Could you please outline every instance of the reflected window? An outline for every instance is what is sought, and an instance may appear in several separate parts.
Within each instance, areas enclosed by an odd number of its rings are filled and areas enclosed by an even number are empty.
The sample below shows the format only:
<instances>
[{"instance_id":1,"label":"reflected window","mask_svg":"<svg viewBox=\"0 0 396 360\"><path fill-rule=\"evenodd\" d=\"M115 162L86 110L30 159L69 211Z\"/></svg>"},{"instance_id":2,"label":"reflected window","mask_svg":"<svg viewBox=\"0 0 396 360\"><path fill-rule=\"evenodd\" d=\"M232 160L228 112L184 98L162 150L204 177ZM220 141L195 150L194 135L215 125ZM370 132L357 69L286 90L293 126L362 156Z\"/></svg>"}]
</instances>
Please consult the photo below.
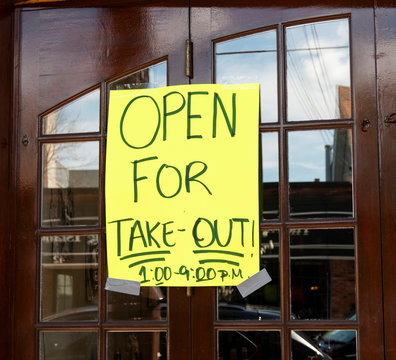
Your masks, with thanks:
<instances>
[{"instance_id":1,"label":"reflected window","mask_svg":"<svg viewBox=\"0 0 396 360\"><path fill-rule=\"evenodd\" d=\"M107 319L111 321L152 320L166 320L167 314L167 288L154 286L152 287L141 287L139 296L135 296L111 291L107 291Z\"/></svg>"},{"instance_id":2,"label":"reflected window","mask_svg":"<svg viewBox=\"0 0 396 360\"><path fill-rule=\"evenodd\" d=\"M148 331L144 332L107 332L107 360L139 359L162 360L167 360L167 333L164 331Z\"/></svg>"},{"instance_id":3,"label":"reflected window","mask_svg":"<svg viewBox=\"0 0 396 360\"><path fill-rule=\"evenodd\" d=\"M110 83L109 86L109 90L118 90L139 89L143 89L163 87L167 85L167 63L168 62L164 61L159 63L125 76Z\"/></svg>"},{"instance_id":4,"label":"reflected window","mask_svg":"<svg viewBox=\"0 0 396 360\"><path fill-rule=\"evenodd\" d=\"M287 78L287 121L337 119L351 119L350 62L349 35L349 23L347 18L294 26L286 28Z\"/></svg>"},{"instance_id":5,"label":"reflected window","mask_svg":"<svg viewBox=\"0 0 396 360\"><path fill-rule=\"evenodd\" d=\"M354 233L353 229L291 229L290 234L290 262L291 284L291 309L292 317L299 319L348 319L355 315L356 308L355 293L356 289Z\"/></svg>"},{"instance_id":6,"label":"reflected window","mask_svg":"<svg viewBox=\"0 0 396 360\"><path fill-rule=\"evenodd\" d=\"M98 359L97 340L97 333L90 331L81 331L77 332L67 331L42 331L40 334L40 360L50 360L73 359L85 359L94 360Z\"/></svg>"},{"instance_id":7,"label":"reflected window","mask_svg":"<svg viewBox=\"0 0 396 360\"><path fill-rule=\"evenodd\" d=\"M279 219L279 168L278 145L278 132L265 132L261 134L262 164L262 191L261 202L262 216L263 220L275 219Z\"/></svg>"},{"instance_id":8,"label":"reflected window","mask_svg":"<svg viewBox=\"0 0 396 360\"><path fill-rule=\"evenodd\" d=\"M289 183L289 203L290 217L309 218L353 217L352 190L352 129L329 129L306 131L292 131L288 133L288 161Z\"/></svg>"},{"instance_id":9,"label":"reflected window","mask_svg":"<svg viewBox=\"0 0 396 360\"><path fill-rule=\"evenodd\" d=\"M266 269L272 279L271 282L244 298L240 294L236 287L218 287L218 320L267 320L280 319L280 284L279 261L279 230L264 230L261 232L260 261L260 269Z\"/></svg>"},{"instance_id":10,"label":"reflected window","mask_svg":"<svg viewBox=\"0 0 396 360\"><path fill-rule=\"evenodd\" d=\"M261 122L265 123L278 121L277 69L277 35L276 30L271 30L259 33L221 42L215 43L215 82L218 84L235 84L260 83L260 100Z\"/></svg>"},{"instance_id":11,"label":"reflected window","mask_svg":"<svg viewBox=\"0 0 396 360\"><path fill-rule=\"evenodd\" d=\"M88 321L97 320L98 288L98 235L57 235L55 236L45 236L41 238L41 321L49 322Z\"/></svg>"},{"instance_id":12,"label":"reflected window","mask_svg":"<svg viewBox=\"0 0 396 360\"><path fill-rule=\"evenodd\" d=\"M43 135L65 134L76 133L95 132L99 132L100 116L100 89L97 89L87 94L83 95L77 99L42 117L43 131Z\"/></svg>"},{"instance_id":13,"label":"reflected window","mask_svg":"<svg viewBox=\"0 0 396 360\"><path fill-rule=\"evenodd\" d=\"M98 197L99 175L99 142L95 141L87 141L85 142L75 142L49 143L43 144L43 149L42 172L43 176L42 185L42 216L41 223L43 227L71 226L82 225L98 225Z\"/></svg>"},{"instance_id":14,"label":"reflected window","mask_svg":"<svg viewBox=\"0 0 396 360\"><path fill-rule=\"evenodd\" d=\"M225 330L223 331L218 331L218 360L254 359L281 360L280 331L259 331Z\"/></svg>"}]
</instances>

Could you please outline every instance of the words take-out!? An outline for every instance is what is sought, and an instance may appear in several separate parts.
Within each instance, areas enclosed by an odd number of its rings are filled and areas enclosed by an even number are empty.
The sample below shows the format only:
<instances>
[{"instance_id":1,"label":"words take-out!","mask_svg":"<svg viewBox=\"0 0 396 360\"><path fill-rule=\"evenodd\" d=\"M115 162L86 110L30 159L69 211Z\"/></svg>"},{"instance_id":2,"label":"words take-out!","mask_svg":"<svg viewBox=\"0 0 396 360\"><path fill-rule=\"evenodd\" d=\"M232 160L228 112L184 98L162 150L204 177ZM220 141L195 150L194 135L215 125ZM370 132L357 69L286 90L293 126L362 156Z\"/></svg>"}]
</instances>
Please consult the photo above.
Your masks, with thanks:
<instances>
[{"instance_id":1,"label":"words take-out!","mask_svg":"<svg viewBox=\"0 0 396 360\"><path fill-rule=\"evenodd\" d=\"M106 231L108 270L108 277L140 282L141 286L206 286L237 285L259 271L259 173L258 156L259 84L229 85L218 85L210 84L174 86L154 89L110 91L107 139L105 191L106 197Z\"/></svg>"}]
</instances>

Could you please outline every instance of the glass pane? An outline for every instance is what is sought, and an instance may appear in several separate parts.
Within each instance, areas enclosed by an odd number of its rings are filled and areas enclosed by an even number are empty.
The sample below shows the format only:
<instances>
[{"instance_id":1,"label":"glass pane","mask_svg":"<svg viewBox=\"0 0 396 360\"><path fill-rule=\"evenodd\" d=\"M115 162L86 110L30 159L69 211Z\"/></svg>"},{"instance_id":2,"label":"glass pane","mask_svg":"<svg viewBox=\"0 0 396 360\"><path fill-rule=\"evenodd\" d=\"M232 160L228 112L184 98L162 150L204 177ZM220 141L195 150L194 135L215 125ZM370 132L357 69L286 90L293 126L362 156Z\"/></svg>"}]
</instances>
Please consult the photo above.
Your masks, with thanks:
<instances>
[{"instance_id":1,"label":"glass pane","mask_svg":"<svg viewBox=\"0 0 396 360\"><path fill-rule=\"evenodd\" d=\"M167 62L165 61L136 72L135 72L113 82L109 86L109 90L137 89L155 88L167 86Z\"/></svg>"},{"instance_id":2,"label":"glass pane","mask_svg":"<svg viewBox=\"0 0 396 360\"><path fill-rule=\"evenodd\" d=\"M262 214L264 220L273 219L279 219L279 192L278 188L279 178L279 169L278 146L278 132L266 132L261 134L262 162L262 172L263 190L261 202Z\"/></svg>"},{"instance_id":3,"label":"glass pane","mask_svg":"<svg viewBox=\"0 0 396 360\"><path fill-rule=\"evenodd\" d=\"M43 145L43 167L42 171L43 175L42 186L42 215L41 226L46 227L86 225L98 225L98 195L99 173L99 142L95 141L88 141L86 142L52 143Z\"/></svg>"},{"instance_id":4,"label":"glass pane","mask_svg":"<svg viewBox=\"0 0 396 360\"><path fill-rule=\"evenodd\" d=\"M351 118L350 65L349 34L349 24L347 19L334 20L294 26L286 28L287 66L287 108L289 121Z\"/></svg>"},{"instance_id":5,"label":"glass pane","mask_svg":"<svg viewBox=\"0 0 396 360\"><path fill-rule=\"evenodd\" d=\"M219 54L233 52L237 52L270 51L276 51L276 30L267 31L245 36L225 41L220 42L216 44L216 54Z\"/></svg>"},{"instance_id":6,"label":"glass pane","mask_svg":"<svg viewBox=\"0 0 396 360\"><path fill-rule=\"evenodd\" d=\"M161 287L141 287L140 295L136 296L109 291L106 291L107 297L107 319L111 321L149 320L166 320L167 314L167 288Z\"/></svg>"},{"instance_id":7,"label":"glass pane","mask_svg":"<svg viewBox=\"0 0 396 360\"><path fill-rule=\"evenodd\" d=\"M100 114L100 89L97 89L87 94L86 94L43 117L43 133L46 135L72 133L95 132L99 132Z\"/></svg>"},{"instance_id":8,"label":"glass pane","mask_svg":"<svg viewBox=\"0 0 396 360\"><path fill-rule=\"evenodd\" d=\"M63 331L52 331L54 332L44 331L40 333L40 360L64 360L69 359L94 360L98 359L97 348L97 332L79 331L80 332Z\"/></svg>"},{"instance_id":9,"label":"glass pane","mask_svg":"<svg viewBox=\"0 0 396 360\"><path fill-rule=\"evenodd\" d=\"M289 187L290 217L309 218L353 217L352 188L352 129L323 129L325 130L301 131L288 132L289 176Z\"/></svg>"},{"instance_id":10,"label":"glass pane","mask_svg":"<svg viewBox=\"0 0 396 360\"><path fill-rule=\"evenodd\" d=\"M271 30L259 34L251 35L215 44L216 57L215 58L215 71L216 77L215 82L219 84L229 84L260 83L260 90L261 122L278 122L277 81L277 43L275 30Z\"/></svg>"},{"instance_id":11,"label":"glass pane","mask_svg":"<svg viewBox=\"0 0 396 360\"><path fill-rule=\"evenodd\" d=\"M307 357L301 357L300 352L301 346L295 339L300 337L313 345L318 353L314 359L324 359L328 360L335 359L345 359L356 360L357 356L356 337L356 330L324 330L322 331L292 331L292 355L292 359L307 359Z\"/></svg>"},{"instance_id":12,"label":"glass pane","mask_svg":"<svg viewBox=\"0 0 396 360\"><path fill-rule=\"evenodd\" d=\"M280 286L279 263L279 232L276 230L264 230L261 233L260 263L260 269L266 268L272 279L271 282L244 298L240 294L236 287L218 287L218 318L221 320L255 320L280 319Z\"/></svg>"},{"instance_id":13,"label":"glass pane","mask_svg":"<svg viewBox=\"0 0 396 360\"><path fill-rule=\"evenodd\" d=\"M353 229L296 229L290 231L290 241L291 307L292 317L299 319L348 319L355 315L356 308L355 295L356 288L355 271L355 257L354 234Z\"/></svg>"},{"instance_id":14,"label":"glass pane","mask_svg":"<svg viewBox=\"0 0 396 360\"><path fill-rule=\"evenodd\" d=\"M153 332L107 332L107 360L122 360L126 359L137 360L163 360L167 359L167 335L165 331L157 331Z\"/></svg>"},{"instance_id":15,"label":"glass pane","mask_svg":"<svg viewBox=\"0 0 396 360\"><path fill-rule=\"evenodd\" d=\"M56 321L60 322L71 321L84 321L97 320L98 286L98 235L67 235L63 236L57 235L55 236L45 236L41 238L41 321Z\"/></svg>"},{"instance_id":16,"label":"glass pane","mask_svg":"<svg viewBox=\"0 0 396 360\"><path fill-rule=\"evenodd\" d=\"M224 331L218 331L218 360L243 360L247 359L252 360L259 360L263 359L268 360L281 360L280 331L252 331L226 330Z\"/></svg>"}]
</instances>

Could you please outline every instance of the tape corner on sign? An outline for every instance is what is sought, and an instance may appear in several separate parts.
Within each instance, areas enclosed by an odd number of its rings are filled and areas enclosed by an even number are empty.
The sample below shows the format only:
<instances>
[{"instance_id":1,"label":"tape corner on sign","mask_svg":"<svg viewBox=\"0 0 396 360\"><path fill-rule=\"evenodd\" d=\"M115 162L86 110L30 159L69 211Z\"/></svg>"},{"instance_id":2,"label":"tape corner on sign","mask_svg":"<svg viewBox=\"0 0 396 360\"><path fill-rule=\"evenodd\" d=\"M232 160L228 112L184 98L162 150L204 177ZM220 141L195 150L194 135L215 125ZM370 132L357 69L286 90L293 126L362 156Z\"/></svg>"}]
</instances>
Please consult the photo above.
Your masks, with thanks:
<instances>
[{"instance_id":1,"label":"tape corner on sign","mask_svg":"<svg viewBox=\"0 0 396 360\"><path fill-rule=\"evenodd\" d=\"M245 298L246 297L255 291L262 287L268 283L272 280L266 269L264 268L246 280L245 280L238 285L237 286L238 291L240 292L241 296Z\"/></svg>"},{"instance_id":2,"label":"tape corner on sign","mask_svg":"<svg viewBox=\"0 0 396 360\"><path fill-rule=\"evenodd\" d=\"M105 290L117 292L136 296L140 295L140 283L136 281L127 280L112 278L107 278L105 286Z\"/></svg>"}]
</instances>

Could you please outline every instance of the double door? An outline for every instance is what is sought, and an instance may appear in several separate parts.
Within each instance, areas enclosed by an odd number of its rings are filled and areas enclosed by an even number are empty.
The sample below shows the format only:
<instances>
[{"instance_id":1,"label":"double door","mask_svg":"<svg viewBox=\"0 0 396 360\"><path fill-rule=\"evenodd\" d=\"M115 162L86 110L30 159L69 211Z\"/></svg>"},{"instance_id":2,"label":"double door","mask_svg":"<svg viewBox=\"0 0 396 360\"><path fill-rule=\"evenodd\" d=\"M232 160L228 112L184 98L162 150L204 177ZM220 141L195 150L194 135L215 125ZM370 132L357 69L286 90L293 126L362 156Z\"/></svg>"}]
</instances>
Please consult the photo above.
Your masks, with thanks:
<instances>
[{"instance_id":1,"label":"double door","mask_svg":"<svg viewBox=\"0 0 396 360\"><path fill-rule=\"evenodd\" d=\"M340 7L262 5L253 1L244 7L232 2L211 4L168 1L143 5L72 8L21 9L17 14L20 39L18 146L17 153L17 209L13 354L17 359L85 359L346 359L379 359L384 357L384 348L392 350L392 343L383 333L383 324L391 335L393 322L383 319L382 270L391 266L390 254L381 264L380 177L377 122L374 7L361 8L349 3ZM260 267L268 269L272 282L243 299L234 287L166 288L145 286L138 297L103 290L106 279L106 221L104 211L104 174L108 93L112 89L148 88L182 84L217 83L260 83L261 122L257 130L260 141L260 238ZM383 176L381 185L393 190L390 181ZM384 161L391 156L383 142Z\"/></svg>"}]
</instances>

